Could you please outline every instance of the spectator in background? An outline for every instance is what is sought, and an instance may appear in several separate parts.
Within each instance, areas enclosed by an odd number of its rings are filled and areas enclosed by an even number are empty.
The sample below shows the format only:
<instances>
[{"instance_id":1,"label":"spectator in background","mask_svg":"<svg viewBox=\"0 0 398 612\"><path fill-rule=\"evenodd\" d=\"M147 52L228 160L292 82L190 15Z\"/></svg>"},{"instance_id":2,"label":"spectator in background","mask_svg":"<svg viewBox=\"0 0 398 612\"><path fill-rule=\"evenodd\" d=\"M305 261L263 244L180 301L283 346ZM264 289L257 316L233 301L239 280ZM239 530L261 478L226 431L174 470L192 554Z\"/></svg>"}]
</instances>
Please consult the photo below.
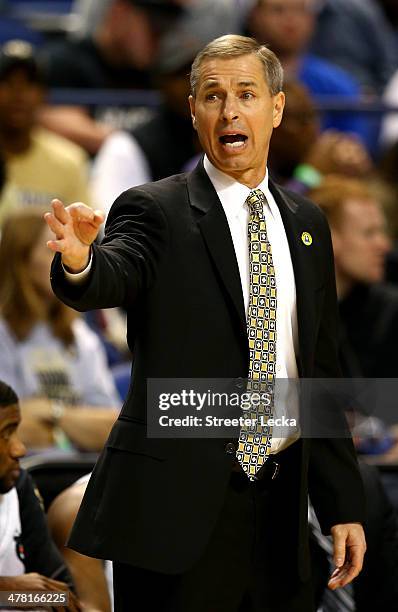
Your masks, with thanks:
<instances>
[{"instance_id":1,"label":"spectator in background","mask_svg":"<svg viewBox=\"0 0 398 612\"><path fill-rule=\"evenodd\" d=\"M386 16L394 31L396 36L397 43L398 45L398 6L396 0L377 0L377 2L382 8Z\"/></svg>"},{"instance_id":2,"label":"spectator in background","mask_svg":"<svg viewBox=\"0 0 398 612\"><path fill-rule=\"evenodd\" d=\"M176 32L177 38L182 37L182 43L186 45L186 40L190 32L192 44L194 42L211 40L214 36L229 33L240 33L244 27L245 22L253 0L216 0L186 0L184 13L179 21L171 28Z\"/></svg>"},{"instance_id":3,"label":"spectator in background","mask_svg":"<svg viewBox=\"0 0 398 612\"><path fill-rule=\"evenodd\" d=\"M100 450L116 417L120 403L100 340L72 310L64 306L54 295L50 287L49 274L52 257L45 243L51 237L42 217L42 211L32 207L19 210L10 215L4 223L0 245L0 378L14 387L21 399L24 419L21 434L29 449L58 446L62 448L72 445L82 450Z\"/></svg>"},{"instance_id":4,"label":"spectator in background","mask_svg":"<svg viewBox=\"0 0 398 612\"><path fill-rule=\"evenodd\" d=\"M385 215L372 190L363 182L336 176L325 178L319 187L308 194L309 198L319 205L324 212L330 224L334 253L336 281L341 321L341 360L345 376L386 377L398 377L397 347L398 343L398 288L383 282L385 270L385 260L390 247L390 242L387 232Z\"/></svg>"},{"instance_id":5,"label":"spectator in background","mask_svg":"<svg viewBox=\"0 0 398 612\"><path fill-rule=\"evenodd\" d=\"M163 103L150 117L128 132L115 132L108 137L99 152L93 164L92 183L95 200L105 212L118 195L128 188L154 180L160 179L186 170L198 162L198 154L201 150L196 133L193 129L188 102L190 92L189 75L191 64L198 51L211 40L226 33L240 29L248 9L236 0L191 0L187 4L185 13L162 38L154 72L154 83L161 92Z\"/></svg>"},{"instance_id":6,"label":"spectator in background","mask_svg":"<svg viewBox=\"0 0 398 612\"><path fill-rule=\"evenodd\" d=\"M353 177L363 177L368 175L372 168L372 163L364 146L358 138L353 135L331 130L320 133L320 118L310 94L303 85L295 81L287 81L284 86L284 90L286 97L286 103L281 124L273 133L271 140L269 162L271 173L276 180L295 192L305 193L311 188L316 187L321 183L323 175L332 174L341 174Z\"/></svg>"},{"instance_id":7,"label":"spectator in background","mask_svg":"<svg viewBox=\"0 0 398 612\"><path fill-rule=\"evenodd\" d=\"M377 168L379 181L384 190L383 194L383 202L388 220L389 232L393 241L393 247L387 257L386 274L386 278L390 283L398 284L398 208L397 204L398 200L398 176L397 172L398 164L398 141L386 151L379 161Z\"/></svg>"},{"instance_id":8,"label":"spectator in background","mask_svg":"<svg viewBox=\"0 0 398 612\"><path fill-rule=\"evenodd\" d=\"M74 0L73 5L73 12L77 17L77 22L74 26L73 31L73 36L81 37L93 34L113 0ZM175 4L182 6L189 6L194 2L201 2L204 0L175 0ZM226 1L238 3L242 0L223 0Z\"/></svg>"},{"instance_id":9,"label":"spectator in background","mask_svg":"<svg viewBox=\"0 0 398 612\"><path fill-rule=\"evenodd\" d=\"M383 153L389 157L389 148L398 146L398 113L394 112L388 112L384 117L382 123L380 137L380 142ZM383 100L386 105L394 108L398 108L398 50L397 50L392 68L389 72L390 79L384 83L385 87L383 95ZM394 0L377 0L384 10L394 31L396 40L395 48L398 49L398 3ZM376 54L376 63L380 61ZM392 152L392 156L396 156L396 152ZM393 44L389 47L394 48Z\"/></svg>"},{"instance_id":10,"label":"spectator in background","mask_svg":"<svg viewBox=\"0 0 398 612\"><path fill-rule=\"evenodd\" d=\"M18 436L17 431L21 418L17 395L8 385L0 380L0 531L1 535L0 552L0 591L67 591L69 596L69 605L64 608L72 612L81 610L80 605L71 590L72 580L69 572L50 536L44 513L41 507L37 492L28 473L20 468L19 461L25 454L25 448Z\"/></svg>"},{"instance_id":11,"label":"spectator in background","mask_svg":"<svg viewBox=\"0 0 398 612\"><path fill-rule=\"evenodd\" d=\"M314 32L316 21L316 0L256 0L255 4L248 17L247 27L250 33L260 42L266 44L276 53L282 64L287 78L299 80L306 86L314 97L325 95L342 97L351 100L358 100L360 95L360 89L354 78L339 67L316 56L309 53L308 49L311 38ZM328 114L323 117L323 128L333 128L343 131L355 132L366 142L369 137L366 124L351 112L337 115Z\"/></svg>"},{"instance_id":12,"label":"spectator in background","mask_svg":"<svg viewBox=\"0 0 398 612\"><path fill-rule=\"evenodd\" d=\"M4 158L0 153L0 236L1 234L1 226L3 221L7 214L17 206L17 191L15 187L11 185L7 179L7 173L6 164Z\"/></svg>"},{"instance_id":13,"label":"spectator in background","mask_svg":"<svg viewBox=\"0 0 398 612\"><path fill-rule=\"evenodd\" d=\"M310 192L309 197L320 206L326 215L330 225L335 257L336 282L339 300L340 322L340 361L344 376L348 378L398 378L397 348L398 338L398 288L384 282L385 260L390 247L383 210L372 189L365 183L340 177L327 177L319 188ZM385 519L387 519L387 508L381 498L376 496L375 489L369 496L368 510L371 514L366 529L368 547L367 556L369 569L356 582L358 597L358 610L393 610L388 605L384 605L384 597L392 594L383 592L380 596L379 605L375 602L369 585L377 583L380 587L392 578L390 584L395 586L392 590L396 601L396 582L397 560L396 540L383 529L379 534L374 524L376 517L373 510L385 508ZM386 392L379 381L375 386L367 387L358 381L353 381L353 390L357 385L359 402L355 406L362 415L357 419L354 437L358 450L366 453L379 454L387 451L394 446L394 438L381 418L391 423L395 420L388 398L392 391ZM397 474L381 474L387 492L396 509L398 502ZM380 572L380 567L386 563L391 566ZM377 403L372 399L377 393Z\"/></svg>"},{"instance_id":14,"label":"spectator in background","mask_svg":"<svg viewBox=\"0 0 398 612\"><path fill-rule=\"evenodd\" d=\"M69 548L65 545L67 541L83 497L90 475L88 474L60 493L53 501L48 511L48 522L51 534L71 572L76 588L77 593L84 606L91 612L109 612L113 609L112 602L113 597L112 588L112 567L110 562L85 556Z\"/></svg>"},{"instance_id":15,"label":"spectator in background","mask_svg":"<svg viewBox=\"0 0 398 612\"><path fill-rule=\"evenodd\" d=\"M389 112L385 114L382 122L382 126L380 136L380 140L381 146L384 152L398 143L398 112ZM394 108L398 108L398 71L397 69L386 88L383 96L383 100L387 106Z\"/></svg>"},{"instance_id":16,"label":"spectator in background","mask_svg":"<svg viewBox=\"0 0 398 612\"><path fill-rule=\"evenodd\" d=\"M355 77L366 93L381 94L392 75L398 63L398 45L391 27L375 0L321 0L319 3L320 9L311 47L311 51L329 61L335 63ZM396 0L391 0L391 4L396 5Z\"/></svg>"},{"instance_id":17,"label":"spectator in background","mask_svg":"<svg viewBox=\"0 0 398 612\"><path fill-rule=\"evenodd\" d=\"M49 73L49 86L54 87L81 89L101 89L105 88L118 89L146 89L151 86L150 71L157 52L160 35L181 12L181 6L172 0L112 0L107 7L92 36L79 39L67 39L51 44L43 51ZM108 136L116 126L109 123L110 116L109 109L102 109L102 116L95 111L92 117L86 107L76 107L56 106L45 109L41 116L41 120L44 125L65 136L84 147L89 153L95 154ZM130 128L132 119L130 110L116 109L118 128ZM107 124L102 118L107 115Z\"/></svg>"},{"instance_id":18,"label":"spectator in background","mask_svg":"<svg viewBox=\"0 0 398 612\"><path fill-rule=\"evenodd\" d=\"M158 180L183 171L187 163L198 154L201 149L196 133L193 129L188 100L190 92L189 72L193 60L197 52L223 28L214 19L211 24L206 21L196 20L197 12L193 10L188 16L162 40L158 56L155 80L162 95L163 102L150 119L142 123L130 132L116 132L109 136L94 161L92 172L92 186L95 199L103 210L107 211L114 200L121 192L131 187L154 180Z\"/></svg>"},{"instance_id":19,"label":"spectator in background","mask_svg":"<svg viewBox=\"0 0 398 612\"><path fill-rule=\"evenodd\" d=\"M23 41L10 41L0 49L0 149L6 163L6 171L8 179L15 187L15 206L44 205L54 197L64 197L70 202L88 197L86 157L81 148L37 126L37 112L43 106L45 91L44 77L31 46ZM0 214L4 218L4 209Z\"/></svg>"},{"instance_id":20,"label":"spectator in background","mask_svg":"<svg viewBox=\"0 0 398 612\"><path fill-rule=\"evenodd\" d=\"M319 612L347 612L351 610L358 612L373 612L378 611L391 612L395 610L398 599L398 531L397 514L384 489L379 472L376 467L360 461L359 465L366 497L366 519L364 525L367 544L367 549L361 574L353 581L352 588L345 588L344 598L342 591L331 591L325 588L329 574L329 562L325 563L330 556L330 545L329 538L321 533L320 528L313 511L310 511L310 526L313 537L310 541L313 580L316 591L324 590L319 607Z\"/></svg>"}]
</instances>

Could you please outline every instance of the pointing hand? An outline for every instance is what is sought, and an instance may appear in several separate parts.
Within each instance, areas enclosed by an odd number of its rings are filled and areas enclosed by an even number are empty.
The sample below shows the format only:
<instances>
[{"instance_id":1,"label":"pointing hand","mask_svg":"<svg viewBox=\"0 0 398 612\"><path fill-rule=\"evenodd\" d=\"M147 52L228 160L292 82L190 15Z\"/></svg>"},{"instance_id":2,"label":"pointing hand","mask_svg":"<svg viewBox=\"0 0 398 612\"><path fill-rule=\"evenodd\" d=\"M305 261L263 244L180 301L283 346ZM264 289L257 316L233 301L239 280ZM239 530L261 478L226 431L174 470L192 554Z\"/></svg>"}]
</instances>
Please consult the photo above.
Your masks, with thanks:
<instances>
[{"instance_id":1,"label":"pointing hand","mask_svg":"<svg viewBox=\"0 0 398 612\"><path fill-rule=\"evenodd\" d=\"M104 215L102 211L94 210L82 203L75 203L65 207L60 200L54 199L51 204L52 208L52 212L47 212L44 216L45 220L52 231L55 235L55 239L48 241L47 245L51 250L62 254L62 261L65 266L73 272L79 272L87 266L90 256L90 246L96 238L99 232L100 227L104 220Z\"/></svg>"}]
</instances>

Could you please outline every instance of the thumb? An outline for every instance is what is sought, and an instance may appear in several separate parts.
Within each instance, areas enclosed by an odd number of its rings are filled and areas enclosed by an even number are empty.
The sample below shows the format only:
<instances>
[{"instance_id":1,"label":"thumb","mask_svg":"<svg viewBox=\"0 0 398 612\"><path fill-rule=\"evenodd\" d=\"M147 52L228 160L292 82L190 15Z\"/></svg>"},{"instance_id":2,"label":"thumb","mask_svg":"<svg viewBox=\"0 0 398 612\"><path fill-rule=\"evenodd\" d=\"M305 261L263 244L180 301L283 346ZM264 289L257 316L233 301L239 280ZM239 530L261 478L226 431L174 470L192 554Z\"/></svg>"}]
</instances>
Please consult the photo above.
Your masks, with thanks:
<instances>
[{"instance_id":1,"label":"thumb","mask_svg":"<svg viewBox=\"0 0 398 612\"><path fill-rule=\"evenodd\" d=\"M98 227L103 223L105 219L105 215L103 211L98 209L97 208L94 212L94 222Z\"/></svg>"}]
</instances>

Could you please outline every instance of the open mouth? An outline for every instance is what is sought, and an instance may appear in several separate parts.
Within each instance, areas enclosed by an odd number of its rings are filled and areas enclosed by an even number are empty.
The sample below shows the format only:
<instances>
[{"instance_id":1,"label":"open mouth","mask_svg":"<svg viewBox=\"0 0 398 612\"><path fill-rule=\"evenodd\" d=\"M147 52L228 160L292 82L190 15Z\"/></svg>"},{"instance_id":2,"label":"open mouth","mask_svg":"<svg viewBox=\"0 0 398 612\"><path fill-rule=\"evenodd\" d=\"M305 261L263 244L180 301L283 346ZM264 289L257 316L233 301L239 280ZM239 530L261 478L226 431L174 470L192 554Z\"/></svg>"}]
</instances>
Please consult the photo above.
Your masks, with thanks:
<instances>
[{"instance_id":1,"label":"open mouth","mask_svg":"<svg viewBox=\"0 0 398 612\"><path fill-rule=\"evenodd\" d=\"M248 137L242 134L229 134L220 136L219 140L222 145L229 148L233 149L237 149L242 148L245 144Z\"/></svg>"}]
</instances>

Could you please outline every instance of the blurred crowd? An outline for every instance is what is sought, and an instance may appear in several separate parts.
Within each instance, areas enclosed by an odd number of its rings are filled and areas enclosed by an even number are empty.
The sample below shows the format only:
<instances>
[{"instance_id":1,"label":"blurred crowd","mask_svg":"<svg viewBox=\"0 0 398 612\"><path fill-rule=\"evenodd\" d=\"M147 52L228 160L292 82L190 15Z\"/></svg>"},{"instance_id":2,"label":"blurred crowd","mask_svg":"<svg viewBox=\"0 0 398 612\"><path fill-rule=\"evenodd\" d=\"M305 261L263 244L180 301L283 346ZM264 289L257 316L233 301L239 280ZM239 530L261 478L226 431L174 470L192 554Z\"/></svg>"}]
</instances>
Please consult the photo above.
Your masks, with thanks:
<instances>
[{"instance_id":1,"label":"blurred crowd","mask_svg":"<svg viewBox=\"0 0 398 612\"><path fill-rule=\"evenodd\" d=\"M76 457L76 453L99 452L127 394L133 356L125 344L125 315L122 310L100 311L79 315L56 300L50 286L51 253L45 244L50 238L42 216L53 197L67 204L80 200L107 213L116 197L127 188L194 168L202 151L192 124L188 104L190 67L197 52L210 40L227 33L244 33L267 45L280 57L285 73L286 106L283 121L272 137L269 161L270 176L280 184L311 199L325 212L332 234L340 318L340 350L343 373L346 378L398 378L398 2L394 0L75 0L54 28L42 27L46 20L31 17L37 3L33 2L29 19L17 10L17 0L1 1L0 10L0 382L0 530L10 515L22 516L15 526L35 549L22 525L27 503L49 549L47 564L22 552L6 554L0 539L0 587L6 576L20 576L16 583L6 581L2 587L52 589L58 576L71 598L71 609L111 610L108 567L65 549L64 544L86 486L84 478L57 497L48 513L51 536L29 475L25 471L12 478L21 457L28 455ZM398 540L396 518L398 507L398 426L398 419L386 423L373 404L360 411L360 428L353 433L360 454L391 466L387 473L362 467L371 498L368 530L371 541L366 577L355 594L356 610L398 610ZM352 609L324 601L323 611ZM366 581L381 585L376 596L366 589Z\"/></svg>"}]
</instances>

